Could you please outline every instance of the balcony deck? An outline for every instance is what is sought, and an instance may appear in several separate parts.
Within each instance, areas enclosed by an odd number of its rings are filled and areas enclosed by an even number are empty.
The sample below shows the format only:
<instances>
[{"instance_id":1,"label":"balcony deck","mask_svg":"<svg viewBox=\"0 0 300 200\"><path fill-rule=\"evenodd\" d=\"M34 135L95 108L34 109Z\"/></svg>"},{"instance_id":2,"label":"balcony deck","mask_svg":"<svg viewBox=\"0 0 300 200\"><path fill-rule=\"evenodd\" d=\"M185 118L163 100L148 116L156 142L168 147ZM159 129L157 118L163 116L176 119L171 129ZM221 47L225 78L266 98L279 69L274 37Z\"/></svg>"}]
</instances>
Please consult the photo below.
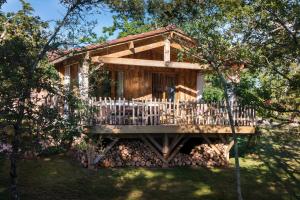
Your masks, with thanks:
<instances>
[{"instance_id":1,"label":"balcony deck","mask_svg":"<svg viewBox=\"0 0 300 200\"><path fill-rule=\"evenodd\" d=\"M101 134L114 134L157 133L169 133L206 134L231 134L231 130L227 110L224 102L177 102L162 100L133 100L119 99L93 98L90 100L91 110L90 118L85 130L89 132ZM231 106L236 130L236 133L241 134L255 134L255 111L253 107L240 105L238 102L231 102Z\"/></svg>"}]
</instances>

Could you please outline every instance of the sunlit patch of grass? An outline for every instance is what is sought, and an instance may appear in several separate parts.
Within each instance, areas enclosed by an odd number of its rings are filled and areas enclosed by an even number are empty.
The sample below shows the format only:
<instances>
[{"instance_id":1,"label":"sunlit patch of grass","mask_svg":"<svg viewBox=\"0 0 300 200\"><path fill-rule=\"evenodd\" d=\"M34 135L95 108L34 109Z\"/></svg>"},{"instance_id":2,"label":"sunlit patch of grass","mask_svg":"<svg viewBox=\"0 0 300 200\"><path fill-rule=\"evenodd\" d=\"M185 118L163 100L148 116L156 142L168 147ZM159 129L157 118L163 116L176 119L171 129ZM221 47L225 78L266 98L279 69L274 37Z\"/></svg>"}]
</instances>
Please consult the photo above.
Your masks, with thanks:
<instances>
[{"instance_id":1,"label":"sunlit patch of grass","mask_svg":"<svg viewBox=\"0 0 300 200\"><path fill-rule=\"evenodd\" d=\"M140 168L134 169L136 168L131 168L131 170L126 170L126 172L120 176L119 175L120 180L130 180L134 179L138 177L142 177L146 179L156 179L154 178L159 177L163 176L167 179L171 179L174 178L174 175L167 173L165 173L161 171L150 169L144 168Z\"/></svg>"},{"instance_id":2,"label":"sunlit patch of grass","mask_svg":"<svg viewBox=\"0 0 300 200\"><path fill-rule=\"evenodd\" d=\"M172 174L167 173L167 175L166 173L164 177L167 179L174 179L176 177Z\"/></svg>"},{"instance_id":3,"label":"sunlit patch of grass","mask_svg":"<svg viewBox=\"0 0 300 200\"><path fill-rule=\"evenodd\" d=\"M143 191L135 189L131 191L130 191L126 199L128 200L132 200L139 199L142 197L143 193Z\"/></svg>"},{"instance_id":4,"label":"sunlit patch of grass","mask_svg":"<svg viewBox=\"0 0 300 200\"><path fill-rule=\"evenodd\" d=\"M211 171L215 173L217 173L221 172L221 169L219 168L212 168Z\"/></svg>"},{"instance_id":5,"label":"sunlit patch of grass","mask_svg":"<svg viewBox=\"0 0 300 200\"><path fill-rule=\"evenodd\" d=\"M162 173L157 171L153 171L148 169L142 168L140 168L141 175L142 173L143 175L146 179L152 179L154 178L162 175Z\"/></svg>"},{"instance_id":6,"label":"sunlit patch of grass","mask_svg":"<svg viewBox=\"0 0 300 200\"><path fill-rule=\"evenodd\" d=\"M213 194L213 193L210 187L206 185L201 184L200 186L199 184L199 189L198 189L194 192L194 196L195 195L199 197Z\"/></svg>"},{"instance_id":7,"label":"sunlit patch of grass","mask_svg":"<svg viewBox=\"0 0 300 200\"><path fill-rule=\"evenodd\" d=\"M257 183L263 183L263 180L260 178L258 178L256 179Z\"/></svg>"},{"instance_id":8,"label":"sunlit patch of grass","mask_svg":"<svg viewBox=\"0 0 300 200\"><path fill-rule=\"evenodd\" d=\"M129 171L119 178L124 179L134 179L141 174L140 171L139 171L135 169L131 169L133 170Z\"/></svg>"}]
</instances>

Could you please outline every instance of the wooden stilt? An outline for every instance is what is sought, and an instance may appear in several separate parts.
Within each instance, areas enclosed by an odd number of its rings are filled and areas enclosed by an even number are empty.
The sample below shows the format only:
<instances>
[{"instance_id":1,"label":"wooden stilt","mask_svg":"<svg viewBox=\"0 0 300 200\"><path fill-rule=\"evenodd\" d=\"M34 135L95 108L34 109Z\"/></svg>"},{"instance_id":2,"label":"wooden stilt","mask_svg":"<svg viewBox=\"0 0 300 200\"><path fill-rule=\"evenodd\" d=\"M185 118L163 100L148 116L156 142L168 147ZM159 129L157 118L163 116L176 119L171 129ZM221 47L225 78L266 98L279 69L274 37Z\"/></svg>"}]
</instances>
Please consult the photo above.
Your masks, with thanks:
<instances>
[{"instance_id":1,"label":"wooden stilt","mask_svg":"<svg viewBox=\"0 0 300 200\"><path fill-rule=\"evenodd\" d=\"M165 159L167 159L169 152L169 139L167 134L164 134L163 140L163 144L162 153Z\"/></svg>"},{"instance_id":2,"label":"wooden stilt","mask_svg":"<svg viewBox=\"0 0 300 200\"><path fill-rule=\"evenodd\" d=\"M171 144L170 147L170 151L172 151L181 139L182 139L184 135L176 135L174 139L173 139Z\"/></svg>"},{"instance_id":3,"label":"wooden stilt","mask_svg":"<svg viewBox=\"0 0 300 200\"><path fill-rule=\"evenodd\" d=\"M167 161L169 162L176 156L179 151L189 139L189 137L187 137L183 140L182 141L182 142L176 147L172 153L168 158Z\"/></svg>"},{"instance_id":4,"label":"wooden stilt","mask_svg":"<svg viewBox=\"0 0 300 200\"><path fill-rule=\"evenodd\" d=\"M225 155L226 160L228 163L229 159L229 155L230 151L234 144L234 140L230 141L230 142L227 147L224 153Z\"/></svg>"},{"instance_id":5,"label":"wooden stilt","mask_svg":"<svg viewBox=\"0 0 300 200\"><path fill-rule=\"evenodd\" d=\"M94 159L93 163L94 165L98 163L106 154L114 145L118 142L119 138L115 138L104 150L101 154L102 155L96 155L98 156Z\"/></svg>"},{"instance_id":6,"label":"wooden stilt","mask_svg":"<svg viewBox=\"0 0 300 200\"><path fill-rule=\"evenodd\" d=\"M146 138L145 136L142 136L140 137L143 142L158 156L163 162L165 164L169 163L168 162L160 153Z\"/></svg>"},{"instance_id":7,"label":"wooden stilt","mask_svg":"<svg viewBox=\"0 0 300 200\"><path fill-rule=\"evenodd\" d=\"M183 135L178 136L173 139L171 144L169 146L169 138L167 134L164 134L163 139L163 146L160 146L156 140L152 137L151 136L147 136L147 139L145 136L141 136L141 138L144 142L163 162L163 167L168 167L168 163L176 156L179 151L187 141L188 141L189 137L187 137L183 140L181 139L185 136ZM161 149L160 151L157 149ZM151 142L147 141L150 140ZM178 144L179 142L179 146Z\"/></svg>"},{"instance_id":8,"label":"wooden stilt","mask_svg":"<svg viewBox=\"0 0 300 200\"><path fill-rule=\"evenodd\" d=\"M154 137L148 134L146 135L147 137L154 145L159 151L162 151L162 147L154 138Z\"/></svg>"}]
</instances>

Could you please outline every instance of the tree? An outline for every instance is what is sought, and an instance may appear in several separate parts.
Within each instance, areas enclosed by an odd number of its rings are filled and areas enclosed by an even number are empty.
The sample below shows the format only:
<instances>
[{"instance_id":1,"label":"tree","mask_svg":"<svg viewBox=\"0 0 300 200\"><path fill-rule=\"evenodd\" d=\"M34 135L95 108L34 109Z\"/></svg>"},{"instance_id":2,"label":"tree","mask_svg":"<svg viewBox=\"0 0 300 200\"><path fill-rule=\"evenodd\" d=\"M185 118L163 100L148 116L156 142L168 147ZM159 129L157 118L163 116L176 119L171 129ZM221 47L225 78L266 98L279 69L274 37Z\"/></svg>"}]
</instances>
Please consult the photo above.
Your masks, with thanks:
<instances>
[{"instance_id":1,"label":"tree","mask_svg":"<svg viewBox=\"0 0 300 200\"><path fill-rule=\"evenodd\" d=\"M250 70L243 75L244 82L250 85L244 84L239 87L237 92L243 100L252 99L255 104L260 110L261 115L269 118L273 118L279 121L286 123L294 122L299 120L299 80L300 69L299 64L299 43L300 39L299 30L299 23L300 5L299 1L249 1L246 15L239 18L245 20L241 25L244 37L244 43L247 43L251 51L257 52L248 65ZM260 84L256 84L248 80L254 80Z\"/></svg>"},{"instance_id":2,"label":"tree","mask_svg":"<svg viewBox=\"0 0 300 200\"><path fill-rule=\"evenodd\" d=\"M45 29L47 25L38 18L30 16L32 10L30 6L23 1L23 9L15 14L10 13L6 15L1 16L1 21L5 21L2 28L0 52L1 56L0 74L1 82L0 92L1 96L1 124L14 127L14 134L12 140L13 151L10 157L11 163L11 169L10 173L11 177L11 185L12 199L17 199L19 198L16 187L16 180L17 176L16 171L16 161L20 146L21 135L25 130L29 128L25 122L32 121L35 117L34 105L31 100L30 94L33 89L39 89L50 86L52 83L53 78L50 78L50 68L47 68L47 65L39 66L36 70L32 70L32 60L35 60L35 56L38 55L38 51L43 45L45 43L46 35ZM45 64L44 59L40 61Z\"/></svg>"},{"instance_id":3,"label":"tree","mask_svg":"<svg viewBox=\"0 0 300 200\"><path fill-rule=\"evenodd\" d=\"M1 109L0 122L2 126L13 126L12 145L13 152L10 157L11 165L10 175L11 177L11 199L20 199L17 189L17 175L16 171L18 154L21 147L20 144L27 135L39 136L41 132L54 134L62 129L55 127L62 123L71 133L74 133L73 127L68 125L63 118L58 118L59 114L57 110L47 108L34 102L32 96L37 91L44 90L51 94L58 94L59 88L57 82L58 78L54 68L49 64L46 53L64 45L67 46L72 46L74 41L79 41L76 35L68 34L85 26L83 14L91 11L96 6L101 6L103 1L99 0L61 0L60 3L65 6L66 12L62 20L57 21L56 25L53 30L50 30L47 23L42 21L39 17L33 15L33 10L30 5L23 0L20 0L23 6L21 10L16 13L0 13L0 20L1 24L0 31L0 77L1 81L0 92L0 101ZM76 121L76 114L75 118L69 117L69 121Z\"/></svg>"}]
</instances>

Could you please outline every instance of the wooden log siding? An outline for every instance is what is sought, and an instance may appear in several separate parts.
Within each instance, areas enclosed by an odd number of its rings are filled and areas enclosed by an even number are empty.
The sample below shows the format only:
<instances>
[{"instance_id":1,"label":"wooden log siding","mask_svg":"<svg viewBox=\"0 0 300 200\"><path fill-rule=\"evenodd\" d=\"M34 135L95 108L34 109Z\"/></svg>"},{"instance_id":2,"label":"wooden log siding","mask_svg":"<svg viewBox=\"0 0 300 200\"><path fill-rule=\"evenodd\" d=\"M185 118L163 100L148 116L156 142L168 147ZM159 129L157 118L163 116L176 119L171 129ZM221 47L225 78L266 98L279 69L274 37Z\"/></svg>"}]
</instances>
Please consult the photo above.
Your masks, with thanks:
<instances>
[{"instance_id":1,"label":"wooden log siding","mask_svg":"<svg viewBox=\"0 0 300 200\"><path fill-rule=\"evenodd\" d=\"M224 102L201 102L191 101L179 102L181 101L173 102L170 100L162 100L158 99L150 100L134 100L130 101L125 99L97 98L91 98L90 105L95 113L91 115L93 119L89 120L92 124L88 125L161 125L165 124L184 125L230 125L229 122L227 110ZM231 102L231 105L233 112L235 126L255 126L255 111L253 107L240 105L238 102Z\"/></svg>"}]
</instances>

